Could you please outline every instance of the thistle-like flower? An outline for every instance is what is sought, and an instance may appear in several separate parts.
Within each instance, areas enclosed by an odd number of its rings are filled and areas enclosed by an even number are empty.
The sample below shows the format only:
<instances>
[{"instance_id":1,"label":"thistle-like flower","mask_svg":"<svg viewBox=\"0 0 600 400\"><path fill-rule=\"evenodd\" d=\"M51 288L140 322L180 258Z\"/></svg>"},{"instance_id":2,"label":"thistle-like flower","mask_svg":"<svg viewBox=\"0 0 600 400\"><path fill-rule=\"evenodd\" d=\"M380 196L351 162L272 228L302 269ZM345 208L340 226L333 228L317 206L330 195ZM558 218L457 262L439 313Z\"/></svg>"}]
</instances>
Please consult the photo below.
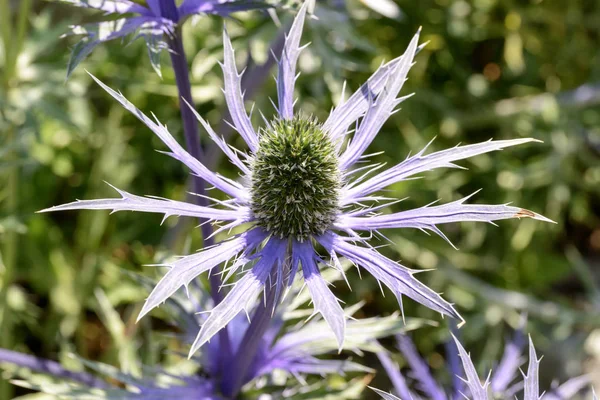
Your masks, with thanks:
<instances>
[{"instance_id":1,"label":"thistle-like flower","mask_svg":"<svg viewBox=\"0 0 600 400\"><path fill-rule=\"evenodd\" d=\"M432 231L448 240L436 225L461 221L492 221L501 219L525 217L549 221L536 213L512 206L466 204L467 198L441 205L431 205L396 213L376 215L383 205L369 207L362 204L384 199L375 193L394 183L411 178L422 172L441 167L455 167L454 161L536 140L528 139L493 141L454 148L425 155L425 149L393 167L377 173L378 166L355 167L386 120L407 97L398 97L419 47L419 32L414 36L403 55L380 67L363 86L346 101L337 106L324 123L294 112L294 88L297 61L302 48L300 42L307 9L306 3L300 10L286 38L284 49L278 64L277 89L278 95L277 118L256 131L245 109L240 86L241 76L235 66L233 49L228 34L224 31L224 93L234 126L248 145L248 153L234 150L217 135L205 120L196 114L200 123L244 177L239 181L228 179L209 169L185 151L162 124L149 118L121 95L94 78L104 89L152 130L170 149L169 155L184 163L192 172L231 198L225 201L214 200L214 206L204 207L183 202L137 196L117 189L122 198L78 201L50 208L45 211L89 209L129 210L200 218L223 224L219 231L245 227L245 231L212 247L167 264L169 270L150 294L140 314L141 318L199 275L227 262L225 280L251 266L213 310L205 321L191 349L192 354L253 302L264 289L277 297L292 284L300 270L311 297L315 313L320 313L333 331L341 347L344 339L346 323L343 309L321 275L320 266L329 266L341 270L339 257L343 257L366 270L396 295L402 308L402 294L444 315L460 318L458 312L439 295L414 277L416 272L387 258L370 246L360 232L370 233L389 228L414 228ZM357 127L352 139L347 141L349 127L355 123ZM328 254L319 254L315 248L318 243Z\"/></svg>"},{"instance_id":2,"label":"thistle-like flower","mask_svg":"<svg viewBox=\"0 0 600 400\"><path fill-rule=\"evenodd\" d=\"M586 375L575 377L559 385L555 385L547 391L540 391L539 382L539 367L541 358L537 356L533 341L529 338L527 373L520 368L523 363L522 351L526 341L525 335L520 330L514 333L513 339L506 344L502 357L494 371L490 371L485 380L481 379L469 354L453 334L453 341L447 343L448 363L448 371L452 378L452 387L446 389L435 380L426 362L418 353L411 339L405 335L397 335L398 347L407 363L416 382L411 386L386 351L378 353L378 357L393 385L396 395L372 388L383 400L407 400L420 399L419 391L429 399L436 400L463 399L481 400L504 399L516 399L519 392L523 393L523 400L546 400L573 399L589 390L590 377ZM515 382L520 370L523 381ZM412 389L414 385L418 390ZM594 393L593 399L597 400Z\"/></svg>"},{"instance_id":3,"label":"thistle-like flower","mask_svg":"<svg viewBox=\"0 0 600 400\"><path fill-rule=\"evenodd\" d=\"M68 76L80 62L98 45L107 41L132 35L136 38L141 37L145 39L151 63L156 72L160 75L159 57L161 50L169 47L162 38L174 35L175 27L189 17L198 14L213 14L221 16L226 16L234 12L267 7L267 2L259 0L184 0L180 6L176 5L175 0L146 0L146 6L129 0L58 0L75 6L94 9L101 11L108 15L119 15L119 18L80 26L72 26L72 34L85 36L83 40L77 44L73 51L67 70Z\"/></svg>"}]
</instances>

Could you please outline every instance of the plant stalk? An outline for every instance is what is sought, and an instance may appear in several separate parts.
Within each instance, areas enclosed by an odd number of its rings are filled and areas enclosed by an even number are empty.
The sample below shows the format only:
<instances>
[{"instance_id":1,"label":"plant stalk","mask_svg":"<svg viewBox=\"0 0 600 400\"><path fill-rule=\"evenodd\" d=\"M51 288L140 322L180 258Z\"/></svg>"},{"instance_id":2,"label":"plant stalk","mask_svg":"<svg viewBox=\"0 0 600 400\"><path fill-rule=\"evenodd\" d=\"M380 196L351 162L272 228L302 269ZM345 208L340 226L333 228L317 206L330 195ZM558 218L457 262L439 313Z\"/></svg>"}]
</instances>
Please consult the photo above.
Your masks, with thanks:
<instances>
[{"instance_id":1,"label":"plant stalk","mask_svg":"<svg viewBox=\"0 0 600 400\"><path fill-rule=\"evenodd\" d=\"M189 76L189 71L181 37L181 28L177 28L173 36L168 39L171 59L179 94L191 107L195 107L191 92L191 86ZM201 161L203 160L203 154L199 139L198 121L188 105L181 104L180 109L187 150L194 157ZM200 196L193 196L196 203L202 206L208 206L208 199L204 197L206 192L204 181L199 177L194 175L192 178L192 184L193 192ZM222 281L217 271L213 271L209 277L212 297L215 305L221 302L222 296L219 290L222 285ZM221 351L223 352L221 372L231 353L231 346L227 329L222 329L219 333L220 342L222 345ZM200 219L202 235L205 247L213 245L213 241L211 237L212 231L211 225Z\"/></svg>"},{"instance_id":2,"label":"plant stalk","mask_svg":"<svg viewBox=\"0 0 600 400\"><path fill-rule=\"evenodd\" d=\"M245 382L250 368L260 346L261 342L271 323L277 305L282 293L277 294L276 286L270 282L276 282L276 274L277 266L274 266L266 285L265 286L265 300L260 302L242 339L239 347L230 365L230 379L222 379L221 390L224 396L229 399L236 399L241 389Z\"/></svg>"}]
</instances>

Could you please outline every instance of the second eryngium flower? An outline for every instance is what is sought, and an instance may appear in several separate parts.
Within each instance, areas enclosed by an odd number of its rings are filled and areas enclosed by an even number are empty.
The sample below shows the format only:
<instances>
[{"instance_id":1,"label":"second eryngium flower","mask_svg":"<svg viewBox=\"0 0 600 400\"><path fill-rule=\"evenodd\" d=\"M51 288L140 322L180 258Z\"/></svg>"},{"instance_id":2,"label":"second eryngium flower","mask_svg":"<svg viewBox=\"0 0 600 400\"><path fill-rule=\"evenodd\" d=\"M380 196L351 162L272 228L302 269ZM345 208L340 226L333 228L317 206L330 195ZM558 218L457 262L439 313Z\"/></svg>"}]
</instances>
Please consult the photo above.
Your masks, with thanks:
<instances>
[{"instance_id":1,"label":"second eryngium flower","mask_svg":"<svg viewBox=\"0 0 600 400\"><path fill-rule=\"evenodd\" d=\"M102 43L120 38L130 37L134 39L141 37L145 39L152 66L160 77L160 54L163 49L169 48L165 38L175 35L176 28L190 16L213 14L225 17L234 12L270 7L268 2L263 0L184 0L178 7L175 0L147 0L144 5L128 0L57 0L78 7L93 9L101 11L110 16L107 20L83 25L73 25L71 34L84 37L73 49L71 58L67 67L67 77L71 74L78 64L90 54L95 47Z\"/></svg>"}]
</instances>

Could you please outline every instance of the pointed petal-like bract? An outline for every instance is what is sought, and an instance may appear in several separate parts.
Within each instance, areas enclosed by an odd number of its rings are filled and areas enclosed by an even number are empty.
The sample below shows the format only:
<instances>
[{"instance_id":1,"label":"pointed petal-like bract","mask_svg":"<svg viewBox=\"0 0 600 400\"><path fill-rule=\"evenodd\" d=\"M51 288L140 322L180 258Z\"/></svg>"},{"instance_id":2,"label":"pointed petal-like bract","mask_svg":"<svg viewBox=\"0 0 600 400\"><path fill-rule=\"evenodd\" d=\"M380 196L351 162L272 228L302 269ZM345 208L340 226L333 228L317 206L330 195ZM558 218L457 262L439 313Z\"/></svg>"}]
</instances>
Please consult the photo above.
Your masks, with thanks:
<instances>
[{"instance_id":1,"label":"pointed petal-like bract","mask_svg":"<svg viewBox=\"0 0 600 400\"><path fill-rule=\"evenodd\" d=\"M557 387L548 392L544 393L541 398L544 400L559 400L572 399L585 388L589 387L592 378L588 375L582 375L568 380Z\"/></svg>"},{"instance_id":2,"label":"pointed petal-like bract","mask_svg":"<svg viewBox=\"0 0 600 400\"><path fill-rule=\"evenodd\" d=\"M282 262L286 254L287 241L275 238L271 238L260 253L260 258L254 266L234 285L232 289L223 300L223 301L212 309L208 318L203 324L199 333L190 350L190 356L194 353L205 343L220 330L226 326L237 314L248 307L262 290L272 270L276 263Z\"/></svg>"},{"instance_id":3,"label":"pointed petal-like bract","mask_svg":"<svg viewBox=\"0 0 600 400\"><path fill-rule=\"evenodd\" d=\"M208 5L205 0L184 0L181 4L178 9L179 13L182 18L185 16L205 11L205 9Z\"/></svg>"},{"instance_id":4,"label":"pointed petal-like bract","mask_svg":"<svg viewBox=\"0 0 600 400\"><path fill-rule=\"evenodd\" d=\"M142 36L144 37L146 45L148 52L149 59L152 67L157 75L162 79L162 73L160 63L160 56L164 47L164 43L162 40L162 34L159 35L155 34L147 34Z\"/></svg>"},{"instance_id":5,"label":"pointed petal-like bract","mask_svg":"<svg viewBox=\"0 0 600 400\"><path fill-rule=\"evenodd\" d=\"M340 169L345 170L356 162L362 155L394 110L397 104L397 96L406 80L407 75L412 65L413 59L418 45L419 33L417 32L411 41L401 60L389 75L386 83L382 91L375 100L375 104L371 105L347 148L340 157Z\"/></svg>"},{"instance_id":6,"label":"pointed petal-like bract","mask_svg":"<svg viewBox=\"0 0 600 400\"><path fill-rule=\"evenodd\" d=\"M297 259L301 262L304 279L310 293L314 307L314 312L321 314L336 336L340 350L344 341L346 320L344 315L344 311L336 298L328 287L326 282L320 274L316 260L316 255L311 243L307 242L302 243L294 242L293 247L293 251L296 255Z\"/></svg>"},{"instance_id":7,"label":"pointed petal-like bract","mask_svg":"<svg viewBox=\"0 0 600 400\"><path fill-rule=\"evenodd\" d=\"M487 381L482 385L478 375L469 355L456 337L452 335L453 338L459 351L465 373L467 378L465 381L469 388L472 396L470 399L475 400L488 400L487 387L490 384Z\"/></svg>"},{"instance_id":8,"label":"pointed petal-like bract","mask_svg":"<svg viewBox=\"0 0 600 400\"><path fill-rule=\"evenodd\" d=\"M179 16L182 18L188 15L202 13L226 16L234 12L268 8L273 6L264 0L233 0L219 1L193 0L184 0L179 9Z\"/></svg>"},{"instance_id":9,"label":"pointed petal-like bract","mask_svg":"<svg viewBox=\"0 0 600 400\"><path fill-rule=\"evenodd\" d=\"M539 362L531 337L529 337L529 361L527 373L525 376L524 400L539 400L540 397L539 392Z\"/></svg>"},{"instance_id":10,"label":"pointed petal-like bract","mask_svg":"<svg viewBox=\"0 0 600 400\"><path fill-rule=\"evenodd\" d=\"M187 106L189 107L196 117L199 123L201 124L215 144L219 147L232 163L240 169L240 171L247 175L250 175L250 170L247 165L243 163L238 156L226 142L224 139L219 137L207 121L203 119L195 109L184 99L183 99Z\"/></svg>"},{"instance_id":11,"label":"pointed petal-like bract","mask_svg":"<svg viewBox=\"0 0 600 400\"><path fill-rule=\"evenodd\" d=\"M431 400L447 400L447 397L442 388L436 382L427 363L419 354L412 340L406 335L398 335L396 336L398 347L409 365L415 378L420 384L420 388Z\"/></svg>"},{"instance_id":12,"label":"pointed petal-like bract","mask_svg":"<svg viewBox=\"0 0 600 400\"><path fill-rule=\"evenodd\" d=\"M0 348L0 362L13 364L31 371L52 375L58 378L77 382L92 388L108 389L112 387L104 381L84 371L78 372L65 369L60 363L50 360L6 349Z\"/></svg>"},{"instance_id":13,"label":"pointed petal-like bract","mask_svg":"<svg viewBox=\"0 0 600 400\"><path fill-rule=\"evenodd\" d=\"M276 366L279 369L295 374L313 374L318 375L335 374L343 376L345 372L374 372L372 369L354 362L346 360L324 360L312 357L307 357L299 359L291 360L287 363L283 362Z\"/></svg>"},{"instance_id":14,"label":"pointed petal-like bract","mask_svg":"<svg viewBox=\"0 0 600 400\"><path fill-rule=\"evenodd\" d=\"M168 131L164 125L153 121L138 109L121 94L111 89L90 73L90 75L93 79L125 108L129 111L142 122L151 130L168 146L171 151L169 155L185 164L192 171L207 182L222 191L239 200L245 200L249 195L239 186L235 186L231 183L226 181L210 170L199 161L188 153L173 137Z\"/></svg>"},{"instance_id":15,"label":"pointed petal-like bract","mask_svg":"<svg viewBox=\"0 0 600 400\"><path fill-rule=\"evenodd\" d=\"M221 64L224 76L225 86L223 91L231 118L236 129L246 142L252 152L256 151L258 144L258 138L245 109L241 85L241 74L238 74L235 63L234 51L226 29L223 29L224 62Z\"/></svg>"},{"instance_id":16,"label":"pointed petal-like bract","mask_svg":"<svg viewBox=\"0 0 600 400\"><path fill-rule=\"evenodd\" d=\"M522 208L505 205L493 205L463 204L471 195L453 202L436 206L426 206L419 208L391 214L368 217L345 217L341 215L335 225L342 229L365 230L373 230L391 228L412 228L436 230L434 226L441 224L471 221L490 222L498 220L514 218L531 218L547 222L554 222L534 212Z\"/></svg>"},{"instance_id":17,"label":"pointed petal-like bract","mask_svg":"<svg viewBox=\"0 0 600 400\"><path fill-rule=\"evenodd\" d=\"M449 400L461 400L466 390L465 381L461 378L463 374L463 368L461 363L458 349L453 339L449 340L446 340L444 344L446 355L446 363L451 382L451 387L447 396ZM451 323L449 327L452 332L456 332L456 324Z\"/></svg>"},{"instance_id":18,"label":"pointed petal-like bract","mask_svg":"<svg viewBox=\"0 0 600 400\"><path fill-rule=\"evenodd\" d=\"M301 51L300 42L309 1L305 1L298 13L286 38L283 52L278 64L278 70L277 85L279 113L281 118L286 119L292 119L294 114L293 110L294 100L294 90L296 75L296 66L299 55Z\"/></svg>"},{"instance_id":19,"label":"pointed petal-like bract","mask_svg":"<svg viewBox=\"0 0 600 400\"><path fill-rule=\"evenodd\" d=\"M142 16L130 18L122 18L90 24L72 26L72 35L81 35L85 36L82 40L75 45L72 51L67 67L67 79L77 66L92 52L95 47L104 42L123 37L133 33L143 25L148 23L153 18Z\"/></svg>"},{"instance_id":20,"label":"pointed petal-like bract","mask_svg":"<svg viewBox=\"0 0 600 400\"><path fill-rule=\"evenodd\" d=\"M497 367L493 372L491 380L491 388L494 393L499 393L503 392L508 388L509 384L513 381L522 362L521 356L522 349L525 342L525 337L522 330L518 329L514 334L514 336L511 341L506 344L504 350L502 357Z\"/></svg>"},{"instance_id":21,"label":"pointed petal-like bract","mask_svg":"<svg viewBox=\"0 0 600 400\"><path fill-rule=\"evenodd\" d=\"M369 108L370 103L370 99L377 97L383 89L390 73L396 70L397 65L399 64L404 56L401 56L383 65L346 101L338 105L331 113L324 124L323 129L328 132L333 141L340 139L350 126L366 113ZM422 44L417 49L416 54L426 45Z\"/></svg>"},{"instance_id":22,"label":"pointed petal-like bract","mask_svg":"<svg viewBox=\"0 0 600 400\"><path fill-rule=\"evenodd\" d=\"M67 3L73 6L87 8L91 8L103 11L108 14L115 13L121 14L128 13L138 13L142 14L148 11L146 8L132 1L126 0L59 0L59 2Z\"/></svg>"},{"instance_id":23,"label":"pointed petal-like bract","mask_svg":"<svg viewBox=\"0 0 600 400\"><path fill-rule=\"evenodd\" d=\"M73 47L67 66L67 79L79 64L92 52L95 47L102 42L98 40L82 40Z\"/></svg>"},{"instance_id":24,"label":"pointed petal-like bract","mask_svg":"<svg viewBox=\"0 0 600 400\"><path fill-rule=\"evenodd\" d=\"M195 254L185 256L174 262L165 264L165 265L171 268L158 283L149 296L144 305L137 319L138 321L151 310L161 304L183 286L187 286L192 280L202 273L212 269L220 264L233 258L246 247L246 236L243 235L239 237L219 244L213 247Z\"/></svg>"},{"instance_id":25,"label":"pointed petal-like bract","mask_svg":"<svg viewBox=\"0 0 600 400\"><path fill-rule=\"evenodd\" d=\"M371 387L368 387L380 396L384 400L411 400L413 399L409 397L405 398L401 398L397 397L390 393L385 392L379 389Z\"/></svg>"},{"instance_id":26,"label":"pointed petal-like bract","mask_svg":"<svg viewBox=\"0 0 600 400\"><path fill-rule=\"evenodd\" d=\"M112 210L112 212L123 211L133 211L164 214L165 218L171 216L186 216L204 219L222 221L238 221L241 223L249 221L251 217L250 210L246 207L224 210L201 206L189 203L165 199L150 198L134 195L122 190L112 187L123 197L111 199L79 200L74 202L48 208L40 212L50 212L83 209L92 210Z\"/></svg>"},{"instance_id":27,"label":"pointed petal-like bract","mask_svg":"<svg viewBox=\"0 0 600 400\"><path fill-rule=\"evenodd\" d=\"M501 150L507 147L518 145L530 142L539 142L538 140L529 138L523 139L491 141L471 145L460 146L437 152L424 156L426 148L413 156L408 158L403 162L374 176L366 181L350 188L343 193L341 201L342 205L350 204L357 198L363 197L374 192L382 189L392 184L403 180L422 172L444 167L457 167L453 162L459 160L464 159L492 151Z\"/></svg>"},{"instance_id":28,"label":"pointed petal-like bract","mask_svg":"<svg viewBox=\"0 0 600 400\"><path fill-rule=\"evenodd\" d=\"M327 250L330 254L335 252L345 257L354 263L366 269L372 275L388 287L399 299L401 295L405 295L435 311L455 318L462 319L456 311L449 303L442 299L440 295L436 293L419 281L413 276L414 272L392 261L380 254L376 250L369 248L363 248L349 243L339 236L332 233L319 237L318 240Z\"/></svg>"},{"instance_id":29,"label":"pointed petal-like bract","mask_svg":"<svg viewBox=\"0 0 600 400\"><path fill-rule=\"evenodd\" d=\"M201 329L192 346L189 353L189 358L203 345L222 329L243 310L247 310L260 292L262 291L269 274L271 266L259 262L238 281L235 284L222 302L212 309L208 318L202 325Z\"/></svg>"},{"instance_id":30,"label":"pointed petal-like bract","mask_svg":"<svg viewBox=\"0 0 600 400\"><path fill-rule=\"evenodd\" d=\"M269 358L292 359L309 355L316 356L340 350L337 340L328 327L326 321L321 320L317 321L311 320L307 324L301 325L296 329L281 336L269 351ZM381 346L373 340L388 337L396 333L416 329L428 324L426 320L414 319L403 320L396 315L391 315L387 317L377 317L347 321L344 345L344 349L352 351L361 350L376 352L382 350Z\"/></svg>"},{"instance_id":31,"label":"pointed petal-like bract","mask_svg":"<svg viewBox=\"0 0 600 400\"><path fill-rule=\"evenodd\" d=\"M394 363L389 355L386 351L381 351L376 354L385 371L393 385L396 392L399 394L400 398L412 400L412 395L407 385L406 381L400 372L399 367L396 363Z\"/></svg>"}]
</instances>

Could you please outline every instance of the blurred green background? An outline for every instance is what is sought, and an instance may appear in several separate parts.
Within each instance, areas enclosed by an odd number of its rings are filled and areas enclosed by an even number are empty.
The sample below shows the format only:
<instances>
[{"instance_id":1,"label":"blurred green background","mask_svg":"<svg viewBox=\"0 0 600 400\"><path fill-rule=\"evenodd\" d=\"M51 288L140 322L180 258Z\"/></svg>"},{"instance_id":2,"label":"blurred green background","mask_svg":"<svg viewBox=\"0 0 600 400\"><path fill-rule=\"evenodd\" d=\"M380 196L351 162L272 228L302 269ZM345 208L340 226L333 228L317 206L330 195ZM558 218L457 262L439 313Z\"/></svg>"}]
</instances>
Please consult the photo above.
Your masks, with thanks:
<instances>
[{"instance_id":1,"label":"blurred green background","mask_svg":"<svg viewBox=\"0 0 600 400\"><path fill-rule=\"evenodd\" d=\"M298 108L323 120L340 97L344 79L349 90L355 90L382 62L401 55L418 26L423 26L422 39L430 43L419 55L403 93L416 93L385 126L369 150L385 152L374 159L392 166L437 137L430 150L494 139L533 137L544 141L481 156L459 163L469 170L443 170L422 174L422 179L395 184L388 196L408 199L391 207L395 211L436 201L448 202L482 189L471 201L478 203L514 203L555 220L556 226L528 219L500 221L498 225L467 223L441 227L460 250L456 251L440 238L409 229L386 232L393 243L381 251L412 268L434 270L419 277L455 304L467 322L459 334L482 372L494 367L505 341L523 313L529 315L527 328L544 360L540 369L544 386L588 371L600 388L600 3L594 0L416 0L335 0L317 3L317 20L311 20L302 41L312 43L299 59ZM152 317L133 323L148 291L122 275L122 268L157 278L156 268L142 266L170 254L183 254L202 247L201 237L191 221L170 219L160 227L161 216L128 213L86 212L35 214L40 209L70 201L116 195L104 181L133 193L184 199L188 175L179 163L154 151L164 149L152 133L93 84L84 68L127 97L143 111L152 112L183 142L176 87L167 55L163 53L163 79L153 73L143 41L108 43L97 48L66 82L66 65L76 37L61 38L71 24L99 20L100 15L53 2L3 0L0 19L3 42L0 46L0 202L1 263L0 268L0 346L70 363L69 352L116 365L157 362L163 349L151 339L162 326ZM222 74L217 62L222 59L221 19L204 16L183 29L198 112L228 135L223 117ZM228 24L240 68L247 63L253 76L248 96L268 118L273 112L269 98L276 98L273 71L263 67L282 30L264 13L237 14ZM339 284L335 292L349 304L367 301L359 316L387 315L399 309L393 295L382 296L374 279L364 273L361 280L353 269L349 275L353 291ZM434 371L444 370L444 342L448 337L447 323L424 307L406 301L406 314L440 321L439 326L418 330L413 337ZM233 167L210 151L209 159L223 174L236 177ZM379 373L370 384L383 389L392 387L386 377ZM0 379L0 399L13 391ZM363 362L377 368L376 358L368 356ZM230 134L232 144L242 146L241 138ZM255 126L261 125L260 114L254 113ZM281 12L283 27L290 13Z\"/></svg>"}]
</instances>

